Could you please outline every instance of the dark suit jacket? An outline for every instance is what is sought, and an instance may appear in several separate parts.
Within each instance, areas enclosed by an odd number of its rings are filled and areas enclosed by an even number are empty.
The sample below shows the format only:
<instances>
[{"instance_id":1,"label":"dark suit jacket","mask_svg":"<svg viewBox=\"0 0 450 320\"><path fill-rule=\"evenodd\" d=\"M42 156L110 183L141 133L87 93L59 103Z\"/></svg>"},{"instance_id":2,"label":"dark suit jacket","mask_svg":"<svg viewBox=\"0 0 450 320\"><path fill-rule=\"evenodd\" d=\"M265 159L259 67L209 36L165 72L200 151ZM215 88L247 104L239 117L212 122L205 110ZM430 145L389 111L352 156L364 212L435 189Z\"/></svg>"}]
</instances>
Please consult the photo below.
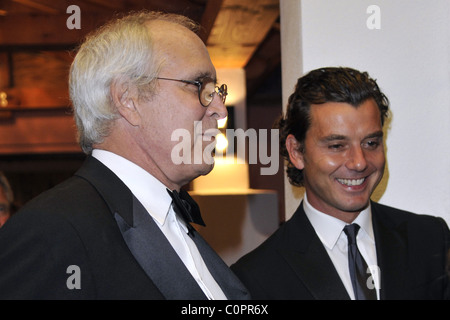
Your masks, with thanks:
<instances>
[{"instance_id":1,"label":"dark suit jacket","mask_svg":"<svg viewBox=\"0 0 450 320\"><path fill-rule=\"evenodd\" d=\"M231 267L249 290L253 299L350 299L323 245L316 234L303 209L301 203L293 217L277 230L272 236L256 249L243 257ZM448 299L449 281L445 268L449 246L449 230L443 219L429 216L412 214L372 202L372 215L378 263L381 275L381 286L380 295L381 299Z\"/></svg>"},{"instance_id":2,"label":"dark suit jacket","mask_svg":"<svg viewBox=\"0 0 450 320\"><path fill-rule=\"evenodd\" d=\"M94 158L88 157L85 163L73 177L29 202L0 229L0 299L207 299L200 288L152 219L132 193L115 174ZM210 271L229 299L248 299L248 294L242 284L223 262L204 241L199 234L195 233L196 242ZM79 289L73 286L78 283L82 284ZM70 269L72 265L79 269Z\"/></svg>"}]
</instances>

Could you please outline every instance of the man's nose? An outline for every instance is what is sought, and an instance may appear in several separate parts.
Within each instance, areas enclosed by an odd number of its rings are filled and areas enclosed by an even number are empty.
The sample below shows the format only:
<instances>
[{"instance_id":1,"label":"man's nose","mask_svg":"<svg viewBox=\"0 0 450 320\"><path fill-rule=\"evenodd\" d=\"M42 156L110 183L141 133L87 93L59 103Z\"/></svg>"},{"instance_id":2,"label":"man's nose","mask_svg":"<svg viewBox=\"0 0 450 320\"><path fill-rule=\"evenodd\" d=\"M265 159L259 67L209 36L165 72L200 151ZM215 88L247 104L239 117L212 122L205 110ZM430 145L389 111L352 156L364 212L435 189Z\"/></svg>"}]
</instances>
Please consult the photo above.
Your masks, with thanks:
<instances>
[{"instance_id":1,"label":"man's nose","mask_svg":"<svg viewBox=\"0 0 450 320\"><path fill-rule=\"evenodd\" d=\"M225 104L222 100L218 95L217 93L214 93L214 97L212 102L211 103L207 108L207 115L216 118L216 120L222 119L226 117L227 117L228 113Z\"/></svg>"},{"instance_id":2,"label":"man's nose","mask_svg":"<svg viewBox=\"0 0 450 320\"><path fill-rule=\"evenodd\" d=\"M357 146L359 147L353 147L351 150L349 158L347 161L346 165L348 169L358 171L364 171L367 167L367 162L365 153L361 146Z\"/></svg>"}]
</instances>

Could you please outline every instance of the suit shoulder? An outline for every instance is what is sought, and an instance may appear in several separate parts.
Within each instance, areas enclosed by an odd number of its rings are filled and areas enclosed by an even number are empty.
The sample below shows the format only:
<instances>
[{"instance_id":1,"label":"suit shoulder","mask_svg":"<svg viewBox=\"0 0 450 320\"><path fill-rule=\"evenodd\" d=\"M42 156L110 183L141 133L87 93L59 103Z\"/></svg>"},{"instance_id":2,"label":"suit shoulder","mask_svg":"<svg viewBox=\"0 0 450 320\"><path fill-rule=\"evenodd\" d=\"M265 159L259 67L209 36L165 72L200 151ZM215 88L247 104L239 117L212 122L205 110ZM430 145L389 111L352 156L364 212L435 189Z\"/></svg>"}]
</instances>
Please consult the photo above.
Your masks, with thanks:
<instances>
[{"instance_id":1,"label":"suit shoulder","mask_svg":"<svg viewBox=\"0 0 450 320\"><path fill-rule=\"evenodd\" d=\"M442 236L447 243L450 237L450 233L448 225L442 217L435 216L424 214L419 214L404 210L376 203L372 203L372 212L383 221L394 227L401 226L401 225L406 226L411 235L427 235L429 239L433 238L442 239Z\"/></svg>"},{"instance_id":2,"label":"suit shoulder","mask_svg":"<svg viewBox=\"0 0 450 320\"><path fill-rule=\"evenodd\" d=\"M250 268L264 268L269 266L261 265L261 261L266 261L273 258L277 257L279 253L279 249L284 247L285 244L288 240L292 222L289 220L282 224L276 231L257 247L239 259L231 268L235 270L243 268L245 269Z\"/></svg>"},{"instance_id":3,"label":"suit shoulder","mask_svg":"<svg viewBox=\"0 0 450 320\"><path fill-rule=\"evenodd\" d=\"M92 200L93 188L87 181L78 177L74 176L59 184L35 197L25 204L18 213L22 211L24 212L31 211L56 212L64 212L73 209L81 208Z\"/></svg>"},{"instance_id":4,"label":"suit shoulder","mask_svg":"<svg viewBox=\"0 0 450 320\"><path fill-rule=\"evenodd\" d=\"M77 177L72 177L67 180L44 192L34 198L28 202L17 212L12 217L5 225L6 229L19 230L20 235L26 231L36 233L40 232L44 235L50 232L61 235L63 230L67 231L76 228L81 228L84 223L82 218L88 215L93 218L100 212L104 212L107 207L102 198L94 196L95 192L90 184L86 181ZM91 218L85 221L93 221Z\"/></svg>"},{"instance_id":5,"label":"suit shoulder","mask_svg":"<svg viewBox=\"0 0 450 320\"><path fill-rule=\"evenodd\" d=\"M444 220L440 217L427 214L419 214L412 212L377 203L372 203L372 209L375 214L380 215L386 217L394 222L400 223L406 221L408 222L422 224L422 223L441 224L443 223L446 224Z\"/></svg>"}]
</instances>

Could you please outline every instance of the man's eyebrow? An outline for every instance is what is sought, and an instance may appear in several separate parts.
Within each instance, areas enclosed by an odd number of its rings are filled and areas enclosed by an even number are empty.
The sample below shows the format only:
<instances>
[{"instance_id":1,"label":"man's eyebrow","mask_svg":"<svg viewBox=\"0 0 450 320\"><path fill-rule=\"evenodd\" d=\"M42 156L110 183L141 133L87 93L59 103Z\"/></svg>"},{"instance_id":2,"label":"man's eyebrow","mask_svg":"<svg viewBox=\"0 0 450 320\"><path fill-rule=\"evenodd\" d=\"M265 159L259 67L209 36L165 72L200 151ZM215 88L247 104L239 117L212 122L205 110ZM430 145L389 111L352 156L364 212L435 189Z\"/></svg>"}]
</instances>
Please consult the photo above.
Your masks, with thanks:
<instances>
[{"instance_id":1,"label":"man's eyebrow","mask_svg":"<svg viewBox=\"0 0 450 320\"><path fill-rule=\"evenodd\" d=\"M381 131L377 131L366 136L365 139L376 138L382 138L384 135L383 131L379 130Z\"/></svg>"},{"instance_id":2,"label":"man's eyebrow","mask_svg":"<svg viewBox=\"0 0 450 320\"><path fill-rule=\"evenodd\" d=\"M201 80L205 78L210 78L214 80L214 82L217 82L216 78L214 77L213 76L210 72L201 72L197 73L194 77L195 80Z\"/></svg>"},{"instance_id":3,"label":"man's eyebrow","mask_svg":"<svg viewBox=\"0 0 450 320\"><path fill-rule=\"evenodd\" d=\"M348 138L346 136L337 134L332 134L321 138L320 140L324 141L325 142L340 140L347 140Z\"/></svg>"},{"instance_id":4,"label":"man's eyebrow","mask_svg":"<svg viewBox=\"0 0 450 320\"><path fill-rule=\"evenodd\" d=\"M324 142L337 141L341 141L350 139L347 136L338 134L330 134L330 135L323 137L320 140ZM365 139L378 138L382 138L384 134L382 130L369 134L363 138Z\"/></svg>"}]
</instances>

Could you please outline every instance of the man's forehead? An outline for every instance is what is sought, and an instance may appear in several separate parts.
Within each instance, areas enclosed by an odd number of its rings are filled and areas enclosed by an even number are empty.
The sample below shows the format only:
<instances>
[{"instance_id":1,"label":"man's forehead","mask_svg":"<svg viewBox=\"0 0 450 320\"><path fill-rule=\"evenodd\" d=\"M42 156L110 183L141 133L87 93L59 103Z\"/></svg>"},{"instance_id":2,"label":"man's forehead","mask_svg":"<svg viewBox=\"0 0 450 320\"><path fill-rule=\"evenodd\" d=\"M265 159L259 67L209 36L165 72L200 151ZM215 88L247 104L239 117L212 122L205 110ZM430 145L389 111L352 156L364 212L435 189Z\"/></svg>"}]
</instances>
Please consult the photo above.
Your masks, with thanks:
<instances>
[{"instance_id":1,"label":"man's forehead","mask_svg":"<svg viewBox=\"0 0 450 320\"><path fill-rule=\"evenodd\" d=\"M311 117L311 122L310 129L324 131L323 134L339 134L339 131L333 129L343 128L351 126L352 130L361 129L367 127L369 127L375 131L378 131L381 127L380 112L375 102L368 101L356 107L346 103L340 103L334 102L315 105L311 105L310 115Z\"/></svg>"},{"instance_id":2,"label":"man's forehead","mask_svg":"<svg viewBox=\"0 0 450 320\"><path fill-rule=\"evenodd\" d=\"M151 37L154 41L153 46L155 50L155 57L160 65L160 72L166 76L179 77L184 77L185 80L200 80L207 77L216 80L216 71L212 63L206 47L200 38L193 32L183 26L169 22L170 28L163 28L153 29ZM174 33L170 32L172 26L174 29Z\"/></svg>"},{"instance_id":3,"label":"man's forehead","mask_svg":"<svg viewBox=\"0 0 450 320\"><path fill-rule=\"evenodd\" d=\"M167 35L169 35L168 40L172 37L178 34L182 34L186 35L197 36L193 31L182 25L178 23L172 21L162 20L154 20L146 22L146 25L152 37L156 37L161 36L161 38L166 38Z\"/></svg>"},{"instance_id":4,"label":"man's forehead","mask_svg":"<svg viewBox=\"0 0 450 320\"><path fill-rule=\"evenodd\" d=\"M359 116L367 118L368 117L380 118L380 111L377 105L373 100L369 99L357 106L354 106L348 103L342 102L328 102L321 104L312 104L310 108L310 112L311 118L315 118L315 120L322 120L328 118L336 118L336 116L351 117L357 117Z\"/></svg>"}]
</instances>

